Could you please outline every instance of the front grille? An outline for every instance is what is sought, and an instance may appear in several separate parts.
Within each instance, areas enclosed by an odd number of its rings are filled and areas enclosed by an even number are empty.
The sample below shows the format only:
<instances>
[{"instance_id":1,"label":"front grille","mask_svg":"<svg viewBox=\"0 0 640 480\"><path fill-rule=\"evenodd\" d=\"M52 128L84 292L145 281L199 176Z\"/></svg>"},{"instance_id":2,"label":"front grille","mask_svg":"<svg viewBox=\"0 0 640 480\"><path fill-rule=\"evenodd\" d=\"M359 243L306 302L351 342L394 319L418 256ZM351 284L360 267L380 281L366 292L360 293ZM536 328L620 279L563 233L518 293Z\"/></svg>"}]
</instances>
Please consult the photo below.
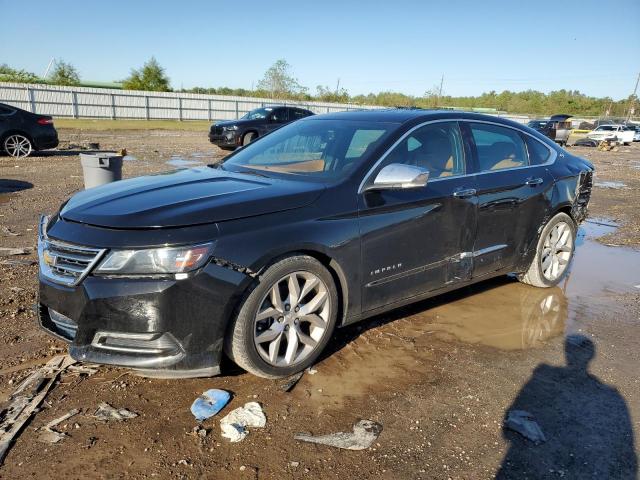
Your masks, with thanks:
<instances>
[{"instance_id":1,"label":"front grille","mask_svg":"<svg viewBox=\"0 0 640 480\"><path fill-rule=\"evenodd\" d=\"M215 134L216 135L221 135L223 132L223 127L219 126L212 126L211 129L211 133Z\"/></svg>"},{"instance_id":2,"label":"front grille","mask_svg":"<svg viewBox=\"0 0 640 480\"><path fill-rule=\"evenodd\" d=\"M40 270L45 277L57 283L70 286L77 285L90 271L103 255L106 250L74 245L49 239L41 239L39 247L39 256Z\"/></svg>"}]
</instances>

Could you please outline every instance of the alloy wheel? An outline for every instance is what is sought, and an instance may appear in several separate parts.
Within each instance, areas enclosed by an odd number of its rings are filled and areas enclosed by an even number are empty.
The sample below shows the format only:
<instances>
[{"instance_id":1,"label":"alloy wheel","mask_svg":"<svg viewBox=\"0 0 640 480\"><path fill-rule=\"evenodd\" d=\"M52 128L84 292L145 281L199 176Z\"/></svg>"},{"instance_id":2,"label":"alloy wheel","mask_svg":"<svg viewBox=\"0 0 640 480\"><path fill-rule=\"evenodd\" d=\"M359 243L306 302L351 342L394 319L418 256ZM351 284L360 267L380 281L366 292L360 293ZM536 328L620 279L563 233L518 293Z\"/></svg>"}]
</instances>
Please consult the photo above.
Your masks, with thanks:
<instances>
[{"instance_id":1,"label":"alloy wheel","mask_svg":"<svg viewBox=\"0 0 640 480\"><path fill-rule=\"evenodd\" d=\"M8 155L18 158L28 156L32 150L32 146L30 140L24 136L19 134L15 134L8 137L7 138L4 143L4 149Z\"/></svg>"},{"instance_id":2,"label":"alloy wheel","mask_svg":"<svg viewBox=\"0 0 640 480\"><path fill-rule=\"evenodd\" d=\"M552 228L544 242L541 258L541 267L544 277L549 281L555 281L565 272L571 258L574 246L573 234L570 226L564 222L559 222Z\"/></svg>"},{"instance_id":3,"label":"alloy wheel","mask_svg":"<svg viewBox=\"0 0 640 480\"><path fill-rule=\"evenodd\" d=\"M313 353L327 331L332 307L327 285L314 273L303 271L298 271L286 275L272 285L262 301L254 322L254 341L258 352L263 360L274 366L289 366L302 362Z\"/></svg>"}]
</instances>

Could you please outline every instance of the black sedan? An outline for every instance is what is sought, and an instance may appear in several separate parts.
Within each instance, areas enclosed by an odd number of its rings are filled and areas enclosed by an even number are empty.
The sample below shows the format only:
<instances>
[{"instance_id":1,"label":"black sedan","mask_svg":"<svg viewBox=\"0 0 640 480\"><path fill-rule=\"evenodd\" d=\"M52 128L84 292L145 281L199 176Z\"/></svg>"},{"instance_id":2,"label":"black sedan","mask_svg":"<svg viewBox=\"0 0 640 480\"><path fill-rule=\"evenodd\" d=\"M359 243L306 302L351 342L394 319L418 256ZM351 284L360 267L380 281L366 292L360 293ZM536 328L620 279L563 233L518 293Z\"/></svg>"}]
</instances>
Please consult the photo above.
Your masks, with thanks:
<instances>
[{"instance_id":1,"label":"black sedan","mask_svg":"<svg viewBox=\"0 0 640 480\"><path fill-rule=\"evenodd\" d=\"M13 157L26 157L34 151L58 147L58 137L57 132L53 125L52 117L48 116L35 114L10 105L0 103L0 150Z\"/></svg>"},{"instance_id":2,"label":"black sedan","mask_svg":"<svg viewBox=\"0 0 640 480\"><path fill-rule=\"evenodd\" d=\"M310 117L284 127L229 155L222 164L121 181L75 194L52 219L42 218L39 239L40 278L39 317L44 329L70 342L70 353L75 359L130 367L148 374L167 376L197 376L218 374L223 351L241 367L261 377L282 377L312 365L331 338L334 329L394 308L502 274L515 273L521 281L537 287L554 287L564 276L574 253L577 225L585 218L591 191L593 167L588 161L575 157L535 130L497 117L446 111L390 110L341 113Z\"/></svg>"},{"instance_id":3,"label":"black sedan","mask_svg":"<svg viewBox=\"0 0 640 480\"><path fill-rule=\"evenodd\" d=\"M210 142L225 150L233 150L239 146L243 146L272 131L296 120L315 115L311 111L297 107L287 106L270 106L252 110L239 119L214 123L210 128L209 137Z\"/></svg>"}]
</instances>

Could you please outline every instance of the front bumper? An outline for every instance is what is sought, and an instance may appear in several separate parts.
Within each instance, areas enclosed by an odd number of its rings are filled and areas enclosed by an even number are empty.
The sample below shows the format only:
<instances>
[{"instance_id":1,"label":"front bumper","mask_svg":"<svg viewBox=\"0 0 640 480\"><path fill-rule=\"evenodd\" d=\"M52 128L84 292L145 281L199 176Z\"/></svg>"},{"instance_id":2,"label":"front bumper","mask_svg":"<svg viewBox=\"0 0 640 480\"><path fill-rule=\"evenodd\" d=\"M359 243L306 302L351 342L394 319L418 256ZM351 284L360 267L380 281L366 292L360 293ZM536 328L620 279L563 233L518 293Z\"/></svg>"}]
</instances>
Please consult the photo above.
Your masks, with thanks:
<instances>
[{"instance_id":1,"label":"front bumper","mask_svg":"<svg viewBox=\"0 0 640 480\"><path fill-rule=\"evenodd\" d=\"M211 376L219 373L225 329L241 293L251 279L245 274L211 263L185 280L141 278L108 278L89 275L77 286L65 286L52 282L41 273L40 278L38 310L40 325L48 332L70 343L69 354L77 360L133 368L147 375L159 377L184 377Z\"/></svg>"},{"instance_id":2,"label":"front bumper","mask_svg":"<svg viewBox=\"0 0 640 480\"><path fill-rule=\"evenodd\" d=\"M234 147L239 145L239 137L235 131L230 131L219 134L209 132L209 141L214 144L220 147Z\"/></svg>"}]
</instances>

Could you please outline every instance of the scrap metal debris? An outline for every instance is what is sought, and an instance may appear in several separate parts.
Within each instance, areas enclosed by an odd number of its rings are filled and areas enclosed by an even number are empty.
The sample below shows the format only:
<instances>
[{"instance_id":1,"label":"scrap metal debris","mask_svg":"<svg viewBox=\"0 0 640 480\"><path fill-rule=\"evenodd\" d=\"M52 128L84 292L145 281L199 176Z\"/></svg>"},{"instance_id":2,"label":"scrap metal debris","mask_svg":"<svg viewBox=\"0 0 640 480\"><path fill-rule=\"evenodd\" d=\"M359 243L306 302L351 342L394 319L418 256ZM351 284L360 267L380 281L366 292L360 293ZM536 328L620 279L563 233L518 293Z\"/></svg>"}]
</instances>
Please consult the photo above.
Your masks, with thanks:
<instances>
[{"instance_id":1,"label":"scrap metal debris","mask_svg":"<svg viewBox=\"0 0 640 480\"><path fill-rule=\"evenodd\" d=\"M546 438L540 427L532 415L528 412L521 410L510 410L505 423L505 427L516 432L525 438L537 444L546 442Z\"/></svg>"},{"instance_id":2,"label":"scrap metal debris","mask_svg":"<svg viewBox=\"0 0 640 480\"><path fill-rule=\"evenodd\" d=\"M290 392L295 386L302 377L304 375L304 371L295 374L290 376L286 378L280 383L279 387L282 391L286 392Z\"/></svg>"},{"instance_id":3,"label":"scrap metal debris","mask_svg":"<svg viewBox=\"0 0 640 480\"><path fill-rule=\"evenodd\" d=\"M220 422L222 432L222 436L228 439L232 442L238 442L244 439L249 433L246 427L254 427L263 428L266 424L266 418L259 403L255 402L248 402L242 407L236 408L223 418Z\"/></svg>"},{"instance_id":4,"label":"scrap metal debris","mask_svg":"<svg viewBox=\"0 0 640 480\"><path fill-rule=\"evenodd\" d=\"M31 253L29 248L16 248L0 247L0 256L6 256L23 255Z\"/></svg>"},{"instance_id":5,"label":"scrap metal debris","mask_svg":"<svg viewBox=\"0 0 640 480\"><path fill-rule=\"evenodd\" d=\"M25 424L36 411L62 372L76 361L67 355L59 355L48 361L45 365L28 376L9 397L9 404L0 414L2 421L0 425L0 466L14 439L19 433Z\"/></svg>"},{"instance_id":6,"label":"scrap metal debris","mask_svg":"<svg viewBox=\"0 0 640 480\"><path fill-rule=\"evenodd\" d=\"M94 414L93 417L99 420L104 421L122 421L127 419L134 418L138 416L138 414L126 409L117 409L105 402L99 404L98 408Z\"/></svg>"},{"instance_id":7,"label":"scrap metal debris","mask_svg":"<svg viewBox=\"0 0 640 480\"><path fill-rule=\"evenodd\" d=\"M66 433L56 431L52 428L81 412L79 409L73 409L61 417L60 417L50 422L40 429L43 430L38 437L38 440L44 443L57 443L61 441L68 436Z\"/></svg>"},{"instance_id":8,"label":"scrap metal debris","mask_svg":"<svg viewBox=\"0 0 640 480\"><path fill-rule=\"evenodd\" d=\"M299 433L294 436L295 440L331 446L338 448L352 450L363 450L369 448L378 437L383 429L382 425L371 420L360 420L354 424L352 432L339 432L325 435L315 436L305 433Z\"/></svg>"},{"instance_id":9,"label":"scrap metal debris","mask_svg":"<svg viewBox=\"0 0 640 480\"><path fill-rule=\"evenodd\" d=\"M201 422L215 415L226 406L231 397L230 393L226 391L218 389L210 389L206 391L195 400L191 406L191 413L195 416L197 421Z\"/></svg>"},{"instance_id":10,"label":"scrap metal debris","mask_svg":"<svg viewBox=\"0 0 640 480\"><path fill-rule=\"evenodd\" d=\"M20 236L20 234L18 233L13 232L9 227L3 225L3 226L0 227L0 232L1 232L6 236Z\"/></svg>"},{"instance_id":11,"label":"scrap metal debris","mask_svg":"<svg viewBox=\"0 0 640 480\"><path fill-rule=\"evenodd\" d=\"M36 265L37 262L33 260L15 259L9 259L1 261L0 260L0 264L4 265L25 266L29 266Z\"/></svg>"}]
</instances>

